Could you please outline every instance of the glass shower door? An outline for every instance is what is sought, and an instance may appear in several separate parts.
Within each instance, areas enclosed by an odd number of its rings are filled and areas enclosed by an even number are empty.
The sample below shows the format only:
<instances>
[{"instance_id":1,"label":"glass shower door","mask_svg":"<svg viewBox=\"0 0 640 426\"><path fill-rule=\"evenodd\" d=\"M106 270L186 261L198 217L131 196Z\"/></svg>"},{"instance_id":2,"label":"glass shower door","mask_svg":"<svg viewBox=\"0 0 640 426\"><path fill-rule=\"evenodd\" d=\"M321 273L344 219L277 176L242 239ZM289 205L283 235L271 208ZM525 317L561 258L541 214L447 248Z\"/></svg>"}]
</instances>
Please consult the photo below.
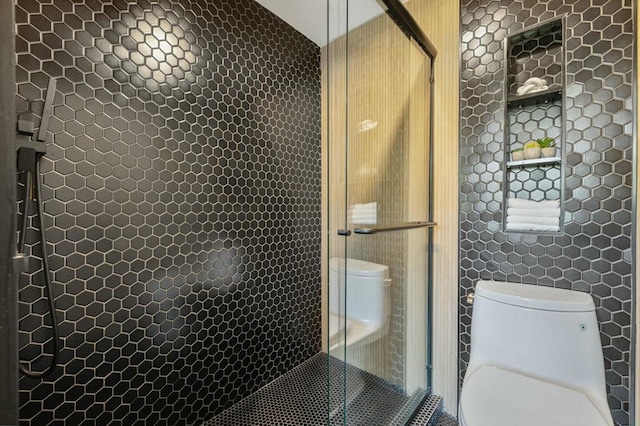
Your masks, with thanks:
<instances>
[{"instance_id":1,"label":"glass shower door","mask_svg":"<svg viewBox=\"0 0 640 426\"><path fill-rule=\"evenodd\" d=\"M400 425L405 423L429 391L429 326L428 322L430 203L430 98L431 60L418 46L413 44L375 1L336 1L329 11L330 23L341 29L323 50L324 183L325 231L323 266L325 290L324 339L328 360L328 420L330 424Z\"/></svg>"}]
</instances>

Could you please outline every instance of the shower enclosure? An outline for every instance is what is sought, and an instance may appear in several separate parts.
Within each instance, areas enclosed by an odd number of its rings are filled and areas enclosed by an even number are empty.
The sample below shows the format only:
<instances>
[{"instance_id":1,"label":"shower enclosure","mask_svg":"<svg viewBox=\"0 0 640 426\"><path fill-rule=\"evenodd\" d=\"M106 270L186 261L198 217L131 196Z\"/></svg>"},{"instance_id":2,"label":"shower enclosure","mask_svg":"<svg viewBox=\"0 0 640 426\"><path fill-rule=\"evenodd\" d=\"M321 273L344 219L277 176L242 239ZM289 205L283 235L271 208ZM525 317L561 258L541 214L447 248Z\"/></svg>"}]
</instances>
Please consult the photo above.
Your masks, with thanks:
<instances>
[{"instance_id":1,"label":"shower enclosure","mask_svg":"<svg viewBox=\"0 0 640 426\"><path fill-rule=\"evenodd\" d=\"M329 44L323 48L323 163L324 248L323 261L323 287L326 291L323 309L324 343L329 355L329 383L337 383L329 391L329 419L339 418L345 424L405 424L428 393L430 385L429 275L431 229L434 225L431 208L431 147L430 126L432 67L436 51L407 11L399 2L329 2ZM380 8L375 18L361 23L362 11L372 4ZM383 277L375 278L376 270L382 270Z\"/></svg>"},{"instance_id":2,"label":"shower enclosure","mask_svg":"<svg viewBox=\"0 0 640 426\"><path fill-rule=\"evenodd\" d=\"M411 4L397 0L327 0L325 41L312 41L258 4L277 3L268 0L208 1L156 0L140 1L18 0L2 3L2 73L0 109L6 164L1 188L7 217L25 219L22 233L14 219L2 222L0 271L7 284L0 295L2 345L0 395L0 423L33 425L97 423L243 425L266 424L405 425L430 396L430 242L433 223L431 204L431 126L433 67L436 51L410 14ZM35 142L29 131L16 135L16 120L34 122L42 166L16 167L15 146ZM42 178L42 188L32 192L28 174ZM51 291L45 289L49 274L43 258L50 258ZM18 374L21 358L34 374ZM26 258L15 256L19 239ZM52 296L54 310L48 310L47 294Z\"/></svg>"}]
</instances>

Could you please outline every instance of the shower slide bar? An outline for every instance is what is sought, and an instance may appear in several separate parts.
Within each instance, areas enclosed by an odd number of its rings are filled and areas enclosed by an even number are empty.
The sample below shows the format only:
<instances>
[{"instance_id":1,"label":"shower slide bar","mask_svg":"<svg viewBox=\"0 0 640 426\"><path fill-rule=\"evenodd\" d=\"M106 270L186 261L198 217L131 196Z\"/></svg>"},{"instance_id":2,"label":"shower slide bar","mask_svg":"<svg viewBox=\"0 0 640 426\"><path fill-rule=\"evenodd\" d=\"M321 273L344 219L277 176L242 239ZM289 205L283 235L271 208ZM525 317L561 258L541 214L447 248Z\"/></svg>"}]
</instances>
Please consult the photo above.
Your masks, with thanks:
<instances>
[{"instance_id":1,"label":"shower slide bar","mask_svg":"<svg viewBox=\"0 0 640 426\"><path fill-rule=\"evenodd\" d=\"M48 85L39 131L33 141L35 124L32 120L18 120L17 127L18 134L23 136L16 140L17 156L17 172L23 176L23 184L24 192L21 216L21 226L19 231L18 244L14 261L20 272L27 272L28 257L25 251L26 243L26 235L29 228L30 206L35 201L35 212L39 236L42 270L44 281L44 290L48 306L48 315L50 320L52 339L52 348L47 368L42 371L31 370L32 359L28 361L20 359L19 370L25 376L35 379L43 379L54 372L58 364L62 344L59 329L52 286L51 272L49 267L42 195L42 175L40 165L40 159L47 153L46 144L48 129L48 124L53 112L52 106L56 90L56 79L50 78Z\"/></svg>"},{"instance_id":2,"label":"shower slide bar","mask_svg":"<svg viewBox=\"0 0 640 426\"><path fill-rule=\"evenodd\" d=\"M435 222L409 222L407 223L389 227L379 228L355 228L354 231L355 234L362 234L367 235L380 233L406 230L410 229L435 227L438 224Z\"/></svg>"}]
</instances>

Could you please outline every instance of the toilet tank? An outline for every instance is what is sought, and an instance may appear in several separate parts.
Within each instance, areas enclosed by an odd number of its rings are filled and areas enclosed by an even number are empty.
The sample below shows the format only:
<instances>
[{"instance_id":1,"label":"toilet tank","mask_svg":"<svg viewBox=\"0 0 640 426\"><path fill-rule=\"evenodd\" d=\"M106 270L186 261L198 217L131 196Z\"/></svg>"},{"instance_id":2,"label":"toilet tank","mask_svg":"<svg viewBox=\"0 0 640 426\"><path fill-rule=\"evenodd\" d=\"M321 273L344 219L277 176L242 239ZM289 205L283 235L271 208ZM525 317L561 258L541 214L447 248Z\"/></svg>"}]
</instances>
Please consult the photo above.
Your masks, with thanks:
<instances>
[{"instance_id":1,"label":"toilet tank","mask_svg":"<svg viewBox=\"0 0 640 426\"><path fill-rule=\"evenodd\" d=\"M605 384L603 354L593 300L589 294L566 290L524 284L487 281L481 281L477 284L473 306L471 334L471 352L467 376L476 368L485 364L493 365L583 391L595 400L606 406L605 393Z\"/></svg>"},{"instance_id":2,"label":"toilet tank","mask_svg":"<svg viewBox=\"0 0 640 426\"><path fill-rule=\"evenodd\" d=\"M346 317L360 321L375 324L383 324L390 314L389 270L387 266L356 259L346 258L331 258L329 264L330 268L329 281L329 299L330 311L335 314L342 315L345 311L346 304Z\"/></svg>"}]
</instances>

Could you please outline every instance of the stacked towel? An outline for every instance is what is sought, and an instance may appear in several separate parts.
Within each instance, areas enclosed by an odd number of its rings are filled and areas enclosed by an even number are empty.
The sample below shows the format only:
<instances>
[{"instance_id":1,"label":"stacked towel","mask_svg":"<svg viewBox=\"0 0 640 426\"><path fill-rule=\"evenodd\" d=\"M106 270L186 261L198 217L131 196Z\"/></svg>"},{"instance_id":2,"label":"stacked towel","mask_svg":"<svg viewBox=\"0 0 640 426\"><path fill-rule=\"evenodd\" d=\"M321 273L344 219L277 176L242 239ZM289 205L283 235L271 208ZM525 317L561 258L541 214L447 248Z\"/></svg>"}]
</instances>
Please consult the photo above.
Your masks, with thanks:
<instances>
[{"instance_id":1,"label":"stacked towel","mask_svg":"<svg viewBox=\"0 0 640 426\"><path fill-rule=\"evenodd\" d=\"M508 207L511 208L529 209L532 208L538 209L545 208L545 209L552 208L559 208L559 200L551 200L535 201L522 199L512 198L508 198Z\"/></svg>"},{"instance_id":2,"label":"stacked towel","mask_svg":"<svg viewBox=\"0 0 640 426\"><path fill-rule=\"evenodd\" d=\"M356 204L350 207L349 212L349 221L352 223L372 225L377 225L377 202L372 202L365 204Z\"/></svg>"},{"instance_id":3,"label":"stacked towel","mask_svg":"<svg viewBox=\"0 0 640 426\"><path fill-rule=\"evenodd\" d=\"M507 211L506 226L507 230L518 231L534 231L557 232L560 228L560 217L561 211L558 200L535 201L511 198L507 200Z\"/></svg>"}]
</instances>

